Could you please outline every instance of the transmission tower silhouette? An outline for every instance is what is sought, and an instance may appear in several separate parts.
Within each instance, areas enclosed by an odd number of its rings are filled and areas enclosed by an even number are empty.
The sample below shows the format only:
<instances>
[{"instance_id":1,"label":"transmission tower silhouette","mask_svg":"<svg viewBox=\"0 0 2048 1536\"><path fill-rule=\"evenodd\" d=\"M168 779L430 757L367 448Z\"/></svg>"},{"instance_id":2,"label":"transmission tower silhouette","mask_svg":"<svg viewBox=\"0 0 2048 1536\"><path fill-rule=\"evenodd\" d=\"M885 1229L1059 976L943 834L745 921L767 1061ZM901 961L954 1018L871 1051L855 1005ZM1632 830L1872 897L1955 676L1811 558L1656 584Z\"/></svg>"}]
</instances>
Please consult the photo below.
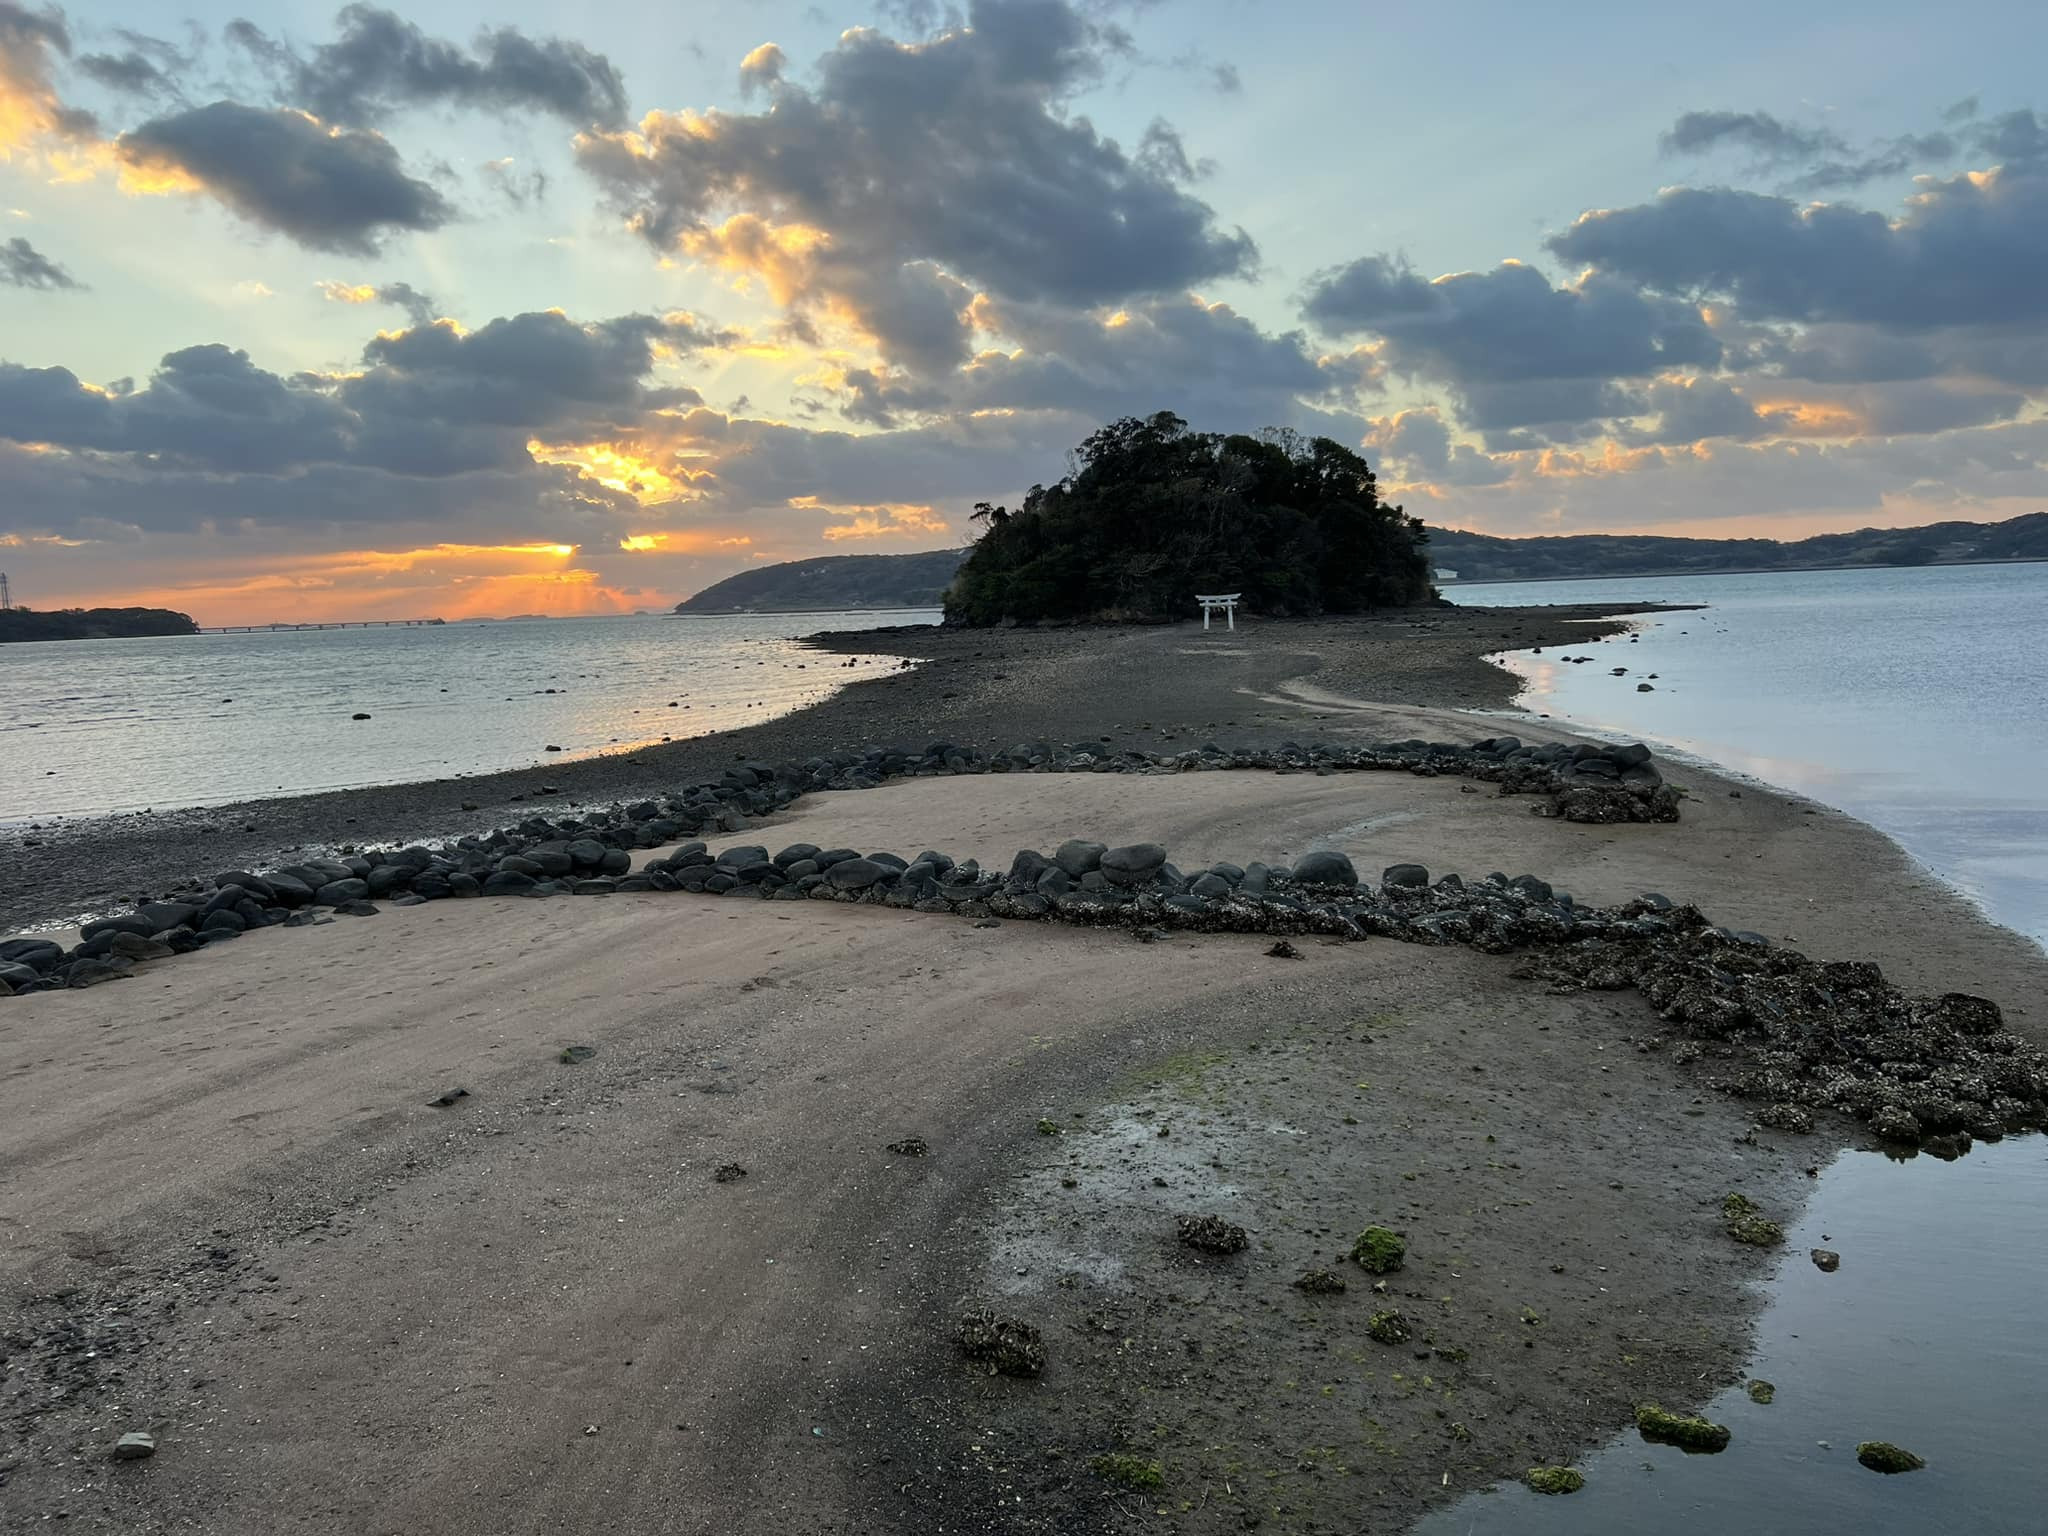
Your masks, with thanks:
<instances>
[{"instance_id":1,"label":"transmission tower silhouette","mask_svg":"<svg viewBox=\"0 0 2048 1536\"><path fill-rule=\"evenodd\" d=\"M0 572L0 611L11 609L11 601L7 577L4 572Z\"/></svg>"}]
</instances>

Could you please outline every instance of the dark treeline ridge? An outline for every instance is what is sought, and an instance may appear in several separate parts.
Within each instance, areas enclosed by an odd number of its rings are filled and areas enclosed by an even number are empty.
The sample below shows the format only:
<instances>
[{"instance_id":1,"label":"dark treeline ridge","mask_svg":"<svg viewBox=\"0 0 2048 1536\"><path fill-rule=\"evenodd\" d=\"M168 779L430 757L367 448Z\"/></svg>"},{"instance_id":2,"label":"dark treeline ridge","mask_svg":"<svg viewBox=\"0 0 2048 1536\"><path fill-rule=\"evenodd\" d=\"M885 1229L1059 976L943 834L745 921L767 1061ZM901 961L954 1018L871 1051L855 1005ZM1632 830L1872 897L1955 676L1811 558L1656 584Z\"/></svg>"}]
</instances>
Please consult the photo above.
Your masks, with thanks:
<instances>
[{"instance_id":1,"label":"dark treeline ridge","mask_svg":"<svg viewBox=\"0 0 2048 1536\"><path fill-rule=\"evenodd\" d=\"M966 552L958 549L909 554L830 556L775 564L742 572L706 588L676 606L675 612L687 614L939 606Z\"/></svg>"},{"instance_id":2,"label":"dark treeline ridge","mask_svg":"<svg viewBox=\"0 0 2048 1536\"><path fill-rule=\"evenodd\" d=\"M1439 570L1454 571L1459 582L1868 566L1910 566L1977 561L2048 559L2048 513L2034 513L1995 523L1952 521L1912 528L1868 529L1790 541L1588 534L1529 538L1504 538L1437 528L1430 532L1432 559Z\"/></svg>"},{"instance_id":3,"label":"dark treeline ridge","mask_svg":"<svg viewBox=\"0 0 2048 1536\"><path fill-rule=\"evenodd\" d=\"M1072 472L1052 486L1033 486L1017 511L981 502L973 515L986 526L945 599L947 620L980 626L1011 620L1150 620L1187 615L1197 593L1241 593L1248 610L1271 615L1346 613L1413 604L1430 597L1428 537L1419 521L1380 501L1373 473L1361 457L1334 441L1271 428L1257 435L1198 433L1170 412L1112 422L1087 438L1074 453Z\"/></svg>"},{"instance_id":4,"label":"dark treeline ridge","mask_svg":"<svg viewBox=\"0 0 2048 1536\"><path fill-rule=\"evenodd\" d=\"M57 640L186 635L200 632L194 620L182 612L150 608L104 608L43 611L14 607L0 610L0 643Z\"/></svg>"}]
</instances>

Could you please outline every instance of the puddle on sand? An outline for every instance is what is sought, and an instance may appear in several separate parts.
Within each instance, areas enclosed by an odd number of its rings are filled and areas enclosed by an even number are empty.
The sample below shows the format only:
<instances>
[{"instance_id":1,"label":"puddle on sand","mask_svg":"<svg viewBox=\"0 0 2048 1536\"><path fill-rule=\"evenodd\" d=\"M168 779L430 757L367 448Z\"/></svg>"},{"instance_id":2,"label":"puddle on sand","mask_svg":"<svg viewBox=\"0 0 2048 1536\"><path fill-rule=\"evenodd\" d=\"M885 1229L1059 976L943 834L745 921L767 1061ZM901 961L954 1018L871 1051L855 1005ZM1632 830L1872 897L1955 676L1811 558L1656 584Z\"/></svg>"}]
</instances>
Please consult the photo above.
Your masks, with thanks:
<instances>
[{"instance_id":1,"label":"puddle on sand","mask_svg":"<svg viewBox=\"0 0 2048 1536\"><path fill-rule=\"evenodd\" d=\"M1968 1531L1974 1536L2037 1536L2048 1524L2048 1458L2039 1453L2048 1358L2048 1290L2040 1268L2048 1250L2048 1140L2030 1137L1977 1147L1956 1163L1848 1152L1823 1172L1803 1219L1788 1231L1784 1262L1772 1283L1750 1372L1776 1388L1770 1405L1754 1404L1740 1386L1719 1394L1702 1412L1734 1433L1728 1451L1700 1457L1644 1442L1633 1430L1578 1463L1587 1485L1574 1496L1542 1496L1515 1482L1468 1497L1417 1524L1413 1536L1660 1536L1774 1536L1924 1536L1927 1532ZM1859 1466L1855 1446L1862 1440L1889 1440L1927 1459L1922 1471L1886 1477ZM1808 1257L1817 1246L1840 1253L1840 1271L1823 1274Z\"/></svg>"}]
</instances>

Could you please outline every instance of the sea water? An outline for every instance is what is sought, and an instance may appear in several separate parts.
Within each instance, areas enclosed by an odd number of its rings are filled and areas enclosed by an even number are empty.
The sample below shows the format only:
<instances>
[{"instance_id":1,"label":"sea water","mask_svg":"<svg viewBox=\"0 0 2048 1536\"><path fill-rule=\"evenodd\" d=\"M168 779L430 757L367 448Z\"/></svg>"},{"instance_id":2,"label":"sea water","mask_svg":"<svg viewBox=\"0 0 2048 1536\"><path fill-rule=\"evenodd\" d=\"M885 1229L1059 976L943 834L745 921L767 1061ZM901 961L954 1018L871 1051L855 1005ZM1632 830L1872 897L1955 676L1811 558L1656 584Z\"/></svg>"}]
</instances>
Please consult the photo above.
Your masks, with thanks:
<instances>
[{"instance_id":1,"label":"sea water","mask_svg":"<svg viewBox=\"0 0 2048 1536\"><path fill-rule=\"evenodd\" d=\"M1968 894L1995 920L2048 945L2048 563L2006 565L1454 585L1445 594L1459 604L1510 605L1649 601L1706 604L1703 611L1646 615L1635 621L1637 638L1509 653L1502 658L1524 681L1519 707L1595 731L1644 739L1835 806L1879 828L1938 876Z\"/></svg>"},{"instance_id":2,"label":"sea water","mask_svg":"<svg viewBox=\"0 0 2048 1536\"><path fill-rule=\"evenodd\" d=\"M1767 1405L1737 1386L1715 1393L1701 1411L1733 1432L1727 1451L1700 1456L1645 1442L1631 1429L1578 1461L1587 1483L1576 1495L1542 1496L1513 1481L1462 1499L1415 1526L1416 1536L1777 1536L1921 1536L1928 1532L2031 1536L2048 1528L2048 1464L2037 1448L2048 1349L2048 1293L2039 1271L2048 1246L2048 1140L2033 1135L1976 1147L1955 1163L1851 1149L1824 1167L1770 1277L1749 1374L1775 1387ZM1462 604L1703 602L1705 609L1638 618L1635 635L1502 657L1525 680L1519 706L1597 732L1635 736L1838 807L1878 827L2003 924L2048 941L2048 564L1455 586L1446 594ZM1862 1440L1889 1440L1925 1458L1924 1470L1887 1477L1857 1463ZM1815 1246L1839 1252L1841 1269L1825 1274L1809 1260Z\"/></svg>"},{"instance_id":3,"label":"sea water","mask_svg":"<svg viewBox=\"0 0 2048 1536\"><path fill-rule=\"evenodd\" d=\"M850 657L809 650L797 641L802 633L936 622L936 610L758 616L593 618L12 644L0 646L0 823L191 806L519 768L753 725L818 702L845 683L900 667L897 657Z\"/></svg>"}]
</instances>

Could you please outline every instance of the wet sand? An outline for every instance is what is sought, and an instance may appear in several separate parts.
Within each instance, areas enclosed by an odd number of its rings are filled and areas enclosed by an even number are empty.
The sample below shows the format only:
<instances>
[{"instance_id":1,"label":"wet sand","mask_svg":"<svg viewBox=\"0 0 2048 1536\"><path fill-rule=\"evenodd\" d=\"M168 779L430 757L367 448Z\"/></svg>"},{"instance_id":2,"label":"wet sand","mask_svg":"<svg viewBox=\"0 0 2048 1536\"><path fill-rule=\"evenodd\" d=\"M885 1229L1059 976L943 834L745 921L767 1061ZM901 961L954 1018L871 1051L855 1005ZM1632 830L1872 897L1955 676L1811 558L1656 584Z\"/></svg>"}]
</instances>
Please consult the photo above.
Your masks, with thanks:
<instances>
[{"instance_id":1,"label":"wet sand","mask_svg":"<svg viewBox=\"0 0 2048 1536\"><path fill-rule=\"evenodd\" d=\"M1551 997L1506 958L1372 941L1270 960L1258 938L1181 936L1148 946L1119 933L813 903L742 903L673 895L430 904L308 930L266 930L109 987L0 1002L12 1063L0 1080L1 1523L142 1532L822 1531L1182 1531L1394 1529L1436 1501L1603 1440L1645 1396L1678 1407L1736 1379L1766 1255L1728 1242L1717 1203L1732 1188L1787 1217L1847 1124L1805 1138L1751 1131L1745 1107L1694 1090L1639 996ZM1991 994L2019 1033L2042 1039L2048 963L1850 819L1688 769L1671 772L1694 792L1679 826L1588 827L1529 816L1526 802L1403 775L977 776L809 798L775 828L731 838L1007 857L1072 836L1163 841L1182 864L1343 848L1366 873L1407 858L1470 876L1530 870L1596 903L1655 888L1819 957L1878 958L1902 985ZM1281 734L1486 736L1497 721L1345 700L1324 674L1303 677L1297 649L1193 657L1212 713L1077 695L1064 708L1172 736L1232 717ZM1110 666L1056 634L1012 647L985 686L1156 674L1190 648L1184 631L1123 639ZM989 1303L1041 1326L1052 1364L1034 1383L968 1375L950 1341L957 1314ZM1376 1219L1408 1233L1411 1258L1379 1294L1355 1267L1344 1296L1304 1297L1289 1282ZM1247 1253L1198 1262L1172 1238L1178 1213L1219 1214L1251 1231ZM1126 1449L1163 1463L1165 1487L1140 1496L1091 1475L1089 1457ZM1409 1345L1370 1342L1364 1320L1386 1308L1410 1318ZM153 1460L109 1463L116 1435L156 1432ZM883 1150L907 1134L931 1143L923 1159Z\"/></svg>"}]
</instances>

